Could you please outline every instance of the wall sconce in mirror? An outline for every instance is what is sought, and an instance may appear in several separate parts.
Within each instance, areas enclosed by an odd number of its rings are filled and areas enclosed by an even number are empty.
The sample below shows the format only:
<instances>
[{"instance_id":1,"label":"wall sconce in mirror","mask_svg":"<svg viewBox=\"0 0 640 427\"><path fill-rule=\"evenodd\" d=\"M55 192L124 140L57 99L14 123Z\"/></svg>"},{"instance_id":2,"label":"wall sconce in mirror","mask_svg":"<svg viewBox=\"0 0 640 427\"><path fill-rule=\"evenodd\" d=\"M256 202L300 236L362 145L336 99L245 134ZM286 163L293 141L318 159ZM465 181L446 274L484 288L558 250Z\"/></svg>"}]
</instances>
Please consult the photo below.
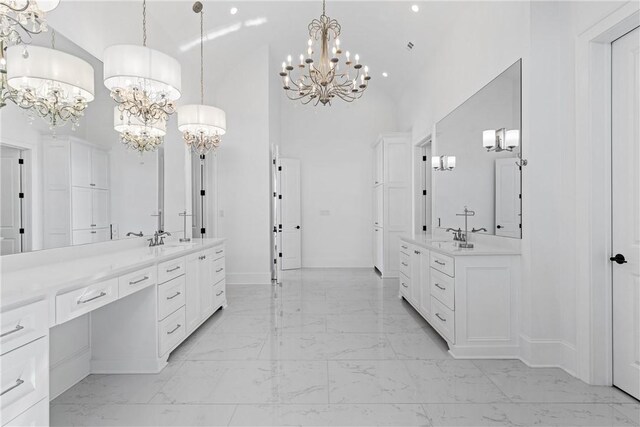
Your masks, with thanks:
<instances>
[{"instance_id":1,"label":"wall sconce in mirror","mask_svg":"<svg viewBox=\"0 0 640 427\"><path fill-rule=\"evenodd\" d=\"M454 169L456 165L456 156L446 156L432 156L432 167L434 171L450 171Z\"/></svg>"},{"instance_id":2,"label":"wall sconce in mirror","mask_svg":"<svg viewBox=\"0 0 640 427\"><path fill-rule=\"evenodd\" d=\"M516 129L512 130L506 130L504 128L497 130L487 130L483 131L483 147L486 148L488 152L491 151L499 152L504 151L512 151L520 145L520 137L519 130Z\"/></svg>"}]
</instances>

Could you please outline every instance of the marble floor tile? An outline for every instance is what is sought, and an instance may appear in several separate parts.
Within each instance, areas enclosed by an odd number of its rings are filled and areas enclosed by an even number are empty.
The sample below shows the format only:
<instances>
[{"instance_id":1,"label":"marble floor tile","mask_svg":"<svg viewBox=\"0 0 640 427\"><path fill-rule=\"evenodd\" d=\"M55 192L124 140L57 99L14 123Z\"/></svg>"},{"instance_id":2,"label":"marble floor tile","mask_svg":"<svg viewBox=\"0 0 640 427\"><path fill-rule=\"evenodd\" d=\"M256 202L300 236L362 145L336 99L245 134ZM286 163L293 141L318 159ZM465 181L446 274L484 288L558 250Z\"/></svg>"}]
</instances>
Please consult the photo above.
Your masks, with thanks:
<instances>
[{"instance_id":1,"label":"marble floor tile","mask_svg":"<svg viewBox=\"0 0 640 427\"><path fill-rule=\"evenodd\" d=\"M337 360L360 359L396 359L395 354L385 335L371 334L281 334L277 336L271 336L262 349L259 359L280 360Z\"/></svg>"},{"instance_id":2,"label":"marble floor tile","mask_svg":"<svg viewBox=\"0 0 640 427\"><path fill-rule=\"evenodd\" d=\"M199 404L216 403L220 404L251 403L328 403L326 362L299 361L186 361L175 374L152 399L152 403L169 404Z\"/></svg>"},{"instance_id":3,"label":"marble floor tile","mask_svg":"<svg viewBox=\"0 0 640 427\"><path fill-rule=\"evenodd\" d=\"M483 403L506 402L510 400L488 379L485 374L471 362L464 360L408 360L403 361L416 384L419 394L420 403Z\"/></svg>"},{"instance_id":4,"label":"marble floor tile","mask_svg":"<svg viewBox=\"0 0 640 427\"><path fill-rule=\"evenodd\" d=\"M407 315L399 315L395 314L391 315L361 314L338 314L327 317L327 332L334 333L409 333L421 331L427 326L427 322L421 323L413 321L411 316Z\"/></svg>"},{"instance_id":5,"label":"marble floor tile","mask_svg":"<svg viewBox=\"0 0 640 427\"><path fill-rule=\"evenodd\" d=\"M52 406L50 413L51 426L201 426L227 426L236 409L236 405L136 405L132 404L124 405L105 405L99 404L89 405L66 404Z\"/></svg>"},{"instance_id":6,"label":"marble floor tile","mask_svg":"<svg viewBox=\"0 0 640 427\"><path fill-rule=\"evenodd\" d=\"M441 337L433 337L426 330L415 333L399 334L387 334L387 337L394 351L399 359L451 359L446 342Z\"/></svg>"},{"instance_id":7,"label":"marble floor tile","mask_svg":"<svg viewBox=\"0 0 640 427\"><path fill-rule=\"evenodd\" d=\"M562 403L634 403L633 399L615 388L603 386L591 386L572 376L558 368L531 368L516 360L483 360L473 362L514 402L539 402Z\"/></svg>"},{"instance_id":8,"label":"marble floor tile","mask_svg":"<svg viewBox=\"0 0 640 427\"><path fill-rule=\"evenodd\" d=\"M329 395L330 403L420 403L420 397L416 386L410 374L402 361L373 361L362 360L358 361L329 361Z\"/></svg>"},{"instance_id":9,"label":"marble floor tile","mask_svg":"<svg viewBox=\"0 0 640 427\"><path fill-rule=\"evenodd\" d=\"M235 314L230 314L225 317L215 331L216 334L238 334L267 333L273 328L273 324L276 314L247 315Z\"/></svg>"},{"instance_id":10,"label":"marble floor tile","mask_svg":"<svg viewBox=\"0 0 640 427\"><path fill-rule=\"evenodd\" d=\"M183 358L186 360L248 360L257 359L260 352L266 340L267 334L217 334L204 337L194 345L190 352Z\"/></svg>"},{"instance_id":11,"label":"marble floor tile","mask_svg":"<svg viewBox=\"0 0 640 427\"><path fill-rule=\"evenodd\" d=\"M640 427L640 403L629 403L627 404L612 404L613 408L617 410L620 413L625 416L636 425Z\"/></svg>"},{"instance_id":12,"label":"marble floor tile","mask_svg":"<svg viewBox=\"0 0 640 427\"><path fill-rule=\"evenodd\" d=\"M239 405L229 425L234 426L428 426L427 419L421 406L414 404L399 404L349 405L334 404L330 405Z\"/></svg>"},{"instance_id":13,"label":"marble floor tile","mask_svg":"<svg viewBox=\"0 0 640 427\"><path fill-rule=\"evenodd\" d=\"M423 405L430 423L434 426L588 426L634 426L632 422L614 410L609 404L528 404L500 403L497 404L427 404Z\"/></svg>"}]
</instances>

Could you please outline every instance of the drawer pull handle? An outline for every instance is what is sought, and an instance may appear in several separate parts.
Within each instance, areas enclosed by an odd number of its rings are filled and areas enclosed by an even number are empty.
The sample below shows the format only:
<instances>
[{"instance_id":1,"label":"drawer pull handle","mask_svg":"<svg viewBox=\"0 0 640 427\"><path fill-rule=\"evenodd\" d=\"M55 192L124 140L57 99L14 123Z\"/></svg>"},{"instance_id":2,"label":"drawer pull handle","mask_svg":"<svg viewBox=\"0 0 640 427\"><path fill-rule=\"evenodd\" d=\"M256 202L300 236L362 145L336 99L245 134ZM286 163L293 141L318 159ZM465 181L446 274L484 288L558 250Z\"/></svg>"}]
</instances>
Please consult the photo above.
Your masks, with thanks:
<instances>
[{"instance_id":1,"label":"drawer pull handle","mask_svg":"<svg viewBox=\"0 0 640 427\"><path fill-rule=\"evenodd\" d=\"M408 286L403 282L401 283L403 287L408 288Z\"/></svg>"},{"instance_id":2,"label":"drawer pull handle","mask_svg":"<svg viewBox=\"0 0 640 427\"><path fill-rule=\"evenodd\" d=\"M217 251L214 253L219 254L223 253L223 250L221 250Z\"/></svg>"},{"instance_id":3,"label":"drawer pull handle","mask_svg":"<svg viewBox=\"0 0 640 427\"><path fill-rule=\"evenodd\" d=\"M24 383L24 380L20 379L17 379L14 385L1 392L0 395L1 396L15 389Z\"/></svg>"},{"instance_id":4,"label":"drawer pull handle","mask_svg":"<svg viewBox=\"0 0 640 427\"><path fill-rule=\"evenodd\" d=\"M408 246L402 245L400 246L404 249L408 249Z\"/></svg>"},{"instance_id":5,"label":"drawer pull handle","mask_svg":"<svg viewBox=\"0 0 640 427\"><path fill-rule=\"evenodd\" d=\"M166 300L170 300L173 299L178 296L181 295L181 292L177 291L179 292L177 292L173 295L165 298L168 299Z\"/></svg>"},{"instance_id":6,"label":"drawer pull handle","mask_svg":"<svg viewBox=\"0 0 640 427\"><path fill-rule=\"evenodd\" d=\"M206 259L206 255L203 255L198 257L200 258L198 259L202 260Z\"/></svg>"},{"instance_id":7,"label":"drawer pull handle","mask_svg":"<svg viewBox=\"0 0 640 427\"><path fill-rule=\"evenodd\" d=\"M221 269L216 270L216 273L222 272L223 270L223 268L219 268Z\"/></svg>"},{"instance_id":8,"label":"drawer pull handle","mask_svg":"<svg viewBox=\"0 0 640 427\"><path fill-rule=\"evenodd\" d=\"M441 317L439 313L437 313L435 314L437 318L444 322L448 321L445 318Z\"/></svg>"},{"instance_id":9,"label":"drawer pull handle","mask_svg":"<svg viewBox=\"0 0 640 427\"><path fill-rule=\"evenodd\" d=\"M149 277L148 276L144 276L144 277L136 281L132 281L128 283L131 285L133 285L138 284L145 281L149 279Z\"/></svg>"},{"instance_id":10,"label":"drawer pull handle","mask_svg":"<svg viewBox=\"0 0 640 427\"><path fill-rule=\"evenodd\" d=\"M401 264L406 267L408 267L408 264L403 262Z\"/></svg>"},{"instance_id":11,"label":"drawer pull handle","mask_svg":"<svg viewBox=\"0 0 640 427\"><path fill-rule=\"evenodd\" d=\"M435 286L439 289L444 290L442 291L446 290L446 288L441 286L437 283L435 283Z\"/></svg>"},{"instance_id":12,"label":"drawer pull handle","mask_svg":"<svg viewBox=\"0 0 640 427\"><path fill-rule=\"evenodd\" d=\"M103 297L107 295L108 294L102 291L100 294L88 299L84 300L78 300L77 303L78 305L90 302L99 298Z\"/></svg>"},{"instance_id":13,"label":"drawer pull handle","mask_svg":"<svg viewBox=\"0 0 640 427\"><path fill-rule=\"evenodd\" d=\"M170 269L167 269L166 272L169 273L179 270L182 267L179 265L175 267Z\"/></svg>"},{"instance_id":14,"label":"drawer pull handle","mask_svg":"<svg viewBox=\"0 0 640 427\"><path fill-rule=\"evenodd\" d=\"M95 224L91 224L91 227L95 227L98 225Z\"/></svg>"},{"instance_id":15,"label":"drawer pull handle","mask_svg":"<svg viewBox=\"0 0 640 427\"><path fill-rule=\"evenodd\" d=\"M172 330L167 332L167 335L170 335L177 331L181 326L180 324L177 324L175 328Z\"/></svg>"},{"instance_id":16,"label":"drawer pull handle","mask_svg":"<svg viewBox=\"0 0 640 427\"><path fill-rule=\"evenodd\" d=\"M437 260L434 260L435 263L440 265L443 266L447 264L445 263L444 263L436 259Z\"/></svg>"},{"instance_id":17,"label":"drawer pull handle","mask_svg":"<svg viewBox=\"0 0 640 427\"><path fill-rule=\"evenodd\" d=\"M24 329L24 326L18 325L16 325L15 328L9 331L5 332L0 335L0 338L4 338L4 337L12 334Z\"/></svg>"},{"instance_id":18,"label":"drawer pull handle","mask_svg":"<svg viewBox=\"0 0 640 427\"><path fill-rule=\"evenodd\" d=\"M215 295L217 296L217 297L222 295L224 292L225 291L221 291Z\"/></svg>"}]
</instances>

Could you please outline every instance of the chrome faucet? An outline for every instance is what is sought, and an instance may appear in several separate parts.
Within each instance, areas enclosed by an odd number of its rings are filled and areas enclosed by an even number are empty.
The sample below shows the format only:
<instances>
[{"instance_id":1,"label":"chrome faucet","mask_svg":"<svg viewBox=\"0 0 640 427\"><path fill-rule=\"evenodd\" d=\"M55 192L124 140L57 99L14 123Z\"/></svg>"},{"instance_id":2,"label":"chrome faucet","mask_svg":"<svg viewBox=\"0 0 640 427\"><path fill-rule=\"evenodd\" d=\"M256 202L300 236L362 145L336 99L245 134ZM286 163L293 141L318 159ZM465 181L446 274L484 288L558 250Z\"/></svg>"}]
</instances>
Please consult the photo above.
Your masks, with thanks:
<instances>
[{"instance_id":1,"label":"chrome faucet","mask_svg":"<svg viewBox=\"0 0 640 427\"><path fill-rule=\"evenodd\" d=\"M142 231L138 232L140 233L130 232L129 231L126 235L126 237L134 236L138 237L142 237L143 235Z\"/></svg>"},{"instance_id":2,"label":"chrome faucet","mask_svg":"<svg viewBox=\"0 0 640 427\"><path fill-rule=\"evenodd\" d=\"M459 227L457 230L452 228L448 228L447 227L446 232L448 232L452 231L454 234L453 240L457 242L464 242L465 240L465 236L463 236L462 231Z\"/></svg>"},{"instance_id":3,"label":"chrome faucet","mask_svg":"<svg viewBox=\"0 0 640 427\"><path fill-rule=\"evenodd\" d=\"M458 247L463 248L469 248L469 249L474 247L473 243L469 243L468 240L468 217L471 216L475 216L475 211L469 210L466 205L464 208L464 212L461 214L455 214L458 216L464 216L465 218L465 229L463 239L458 245Z\"/></svg>"},{"instance_id":4,"label":"chrome faucet","mask_svg":"<svg viewBox=\"0 0 640 427\"><path fill-rule=\"evenodd\" d=\"M149 247L153 247L157 246L164 245L164 237L166 236L170 236L172 235L168 232L164 231L156 231L153 238L147 239L150 243L149 242Z\"/></svg>"}]
</instances>

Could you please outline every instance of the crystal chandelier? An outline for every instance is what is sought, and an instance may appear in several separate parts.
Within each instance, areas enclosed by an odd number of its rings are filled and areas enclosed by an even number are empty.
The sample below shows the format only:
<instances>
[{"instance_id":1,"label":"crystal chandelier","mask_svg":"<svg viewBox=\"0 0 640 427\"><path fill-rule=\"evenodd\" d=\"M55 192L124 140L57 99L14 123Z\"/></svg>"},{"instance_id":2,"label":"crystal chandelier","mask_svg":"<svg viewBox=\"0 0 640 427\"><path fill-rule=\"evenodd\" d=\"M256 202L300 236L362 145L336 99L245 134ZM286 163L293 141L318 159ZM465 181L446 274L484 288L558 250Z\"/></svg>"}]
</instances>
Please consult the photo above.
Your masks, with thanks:
<instances>
[{"instance_id":1,"label":"crystal chandelier","mask_svg":"<svg viewBox=\"0 0 640 427\"><path fill-rule=\"evenodd\" d=\"M204 43L202 3L196 2L193 6L193 12L200 14L200 104L194 104L181 106L178 110L178 128L183 134L183 138L185 142L196 154L203 155L218 147L221 141L221 136L225 134L226 130L226 115L224 111L218 108L212 106L204 105Z\"/></svg>"},{"instance_id":2,"label":"crystal chandelier","mask_svg":"<svg viewBox=\"0 0 640 427\"><path fill-rule=\"evenodd\" d=\"M124 146L141 154L154 151L163 143L163 138L166 134L166 121L161 121L151 124L146 124L138 118L134 116L127 116L122 113L117 106L114 109L114 128L120 135L120 139Z\"/></svg>"},{"instance_id":3,"label":"crystal chandelier","mask_svg":"<svg viewBox=\"0 0 640 427\"><path fill-rule=\"evenodd\" d=\"M45 12L51 11L59 4L59 0L38 1L32 0L0 0L0 40L7 46L22 44L24 35L29 36L47 31L47 24L45 18Z\"/></svg>"},{"instance_id":4,"label":"crystal chandelier","mask_svg":"<svg viewBox=\"0 0 640 427\"><path fill-rule=\"evenodd\" d=\"M283 62L280 74L285 92L290 100L299 100L304 104L310 103L328 105L336 97L348 102L359 99L367 88L370 79L368 67L362 65L357 54L352 59L349 51L346 51L344 61L345 69L340 71L340 62L343 51L339 39L341 27L337 20L329 18L325 12L325 0L323 0L323 12L319 19L315 19L308 25L309 35L307 55L300 54L300 63L294 68L290 54L285 62ZM320 56L316 62L313 58L315 43L320 45ZM297 66L300 75L293 77L292 72ZM332 41L334 46L329 50Z\"/></svg>"},{"instance_id":5,"label":"crystal chandelier","mask_svg":"<svg viewBox=\"0 0 640 427\"><path fill-rule=\"evenodd\" d=\"M52 129L58 126L64 126L67 122L71 122L73 131L79 125L79 121L88 105L94 98L94 71L92 66L85 61L72 55L55 50L55 32L52 32L52 48L14 45L6 49L6 59L0 52L0 59L2 75L2 92L0 100L0 107L5 106L8 100L26 111L31 118L38 116L44 119Z\"/></svg>"},{"instance_id":6,"label":"crystal chandelier","mask_svg":"<svg viewBox=\"0 0 640 427\"><path fill-rule=\"evenodd\" d=\"M135 140L139 137L140 152L149 151L148 146L156 148L162 141L161 135L158 143L149 145L150 130L154 130L152 138L159 137L154 134L161 129L165 129L167 120L175 111L175 101L180 97L181 77L180 64L173 58L159 51L146 47L146 0L143 0L142 28L143 32L143 45L115 45L107 48L104 53L104 82L121 113L114 123L114 127L121 133L121 138L127 145L136 144Z\"/></svg>"}]
</instances>

